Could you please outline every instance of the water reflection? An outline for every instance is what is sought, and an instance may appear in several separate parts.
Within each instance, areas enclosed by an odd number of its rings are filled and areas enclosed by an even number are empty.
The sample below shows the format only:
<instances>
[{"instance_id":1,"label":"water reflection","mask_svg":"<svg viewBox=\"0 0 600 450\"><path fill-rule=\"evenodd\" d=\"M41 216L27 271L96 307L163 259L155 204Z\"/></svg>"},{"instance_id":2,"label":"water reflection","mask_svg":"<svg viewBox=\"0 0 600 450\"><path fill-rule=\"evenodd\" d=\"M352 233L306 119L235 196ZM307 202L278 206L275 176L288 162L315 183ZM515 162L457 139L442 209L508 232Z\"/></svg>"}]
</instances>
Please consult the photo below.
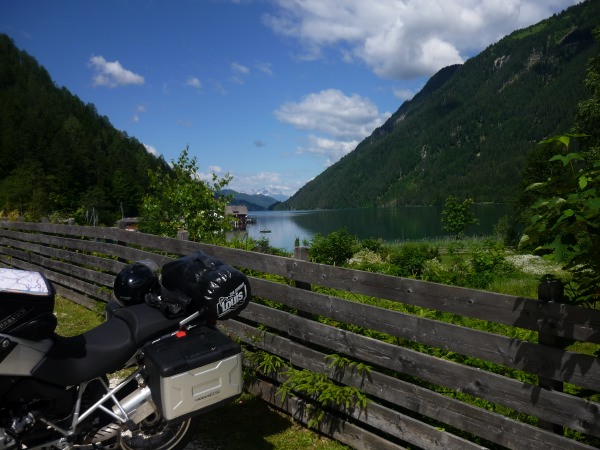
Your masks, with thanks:
<instances>
[{"instance_id":1,"label":"water reflection","mask_svg":"<svg viewBox=\"0 0 600 450\"><path fill-rule=\"evenodd\" d=\"M346 227L350 233L357 235L360 239L379 238L389 242L443 237L449 234L442 229L441 216L442 207L401 207L397 208L369 208L338 210L314 211L250 211L249 216L257 222L247 226L248 235L256 239L267 238L272 246L292 251L296 237L302 242L309 241L317 233L326 234ZM490 234L500 218L511 213L509 205L474 205L474 211L481 224L469 228L466 234Z\"/></svg>"}]
</instances>

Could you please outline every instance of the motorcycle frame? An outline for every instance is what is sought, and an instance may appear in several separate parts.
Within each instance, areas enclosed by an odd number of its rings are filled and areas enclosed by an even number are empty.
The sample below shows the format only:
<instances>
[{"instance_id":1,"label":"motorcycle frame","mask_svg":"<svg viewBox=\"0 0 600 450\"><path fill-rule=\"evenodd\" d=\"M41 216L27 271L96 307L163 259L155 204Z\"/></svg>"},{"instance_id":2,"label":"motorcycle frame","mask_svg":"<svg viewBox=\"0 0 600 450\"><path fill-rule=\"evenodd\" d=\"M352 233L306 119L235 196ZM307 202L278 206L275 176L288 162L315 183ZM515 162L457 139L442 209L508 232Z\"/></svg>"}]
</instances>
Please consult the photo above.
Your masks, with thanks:
<instances>
[{"instance_id":1,"label":"motorcycle frame","mask_svg":"<svg viewBox=\"0 0 600 450\"><path fill-rule=\"evenodd\" d=\"M136 378L141 375L141 368L139 368L116 386L111 388L104 378L97 378L93 380L87 380L79 385L77 399L73 408L71 425L67 430L44 418L38 419L44 424L63 435L63 437L51 442L44 443L39 446L29 447L27 449L46 448L51 445L55 445L59 448L69 448L69 438L74 437L78 426L87 418L95 412L99 410L107 414L121 424L125 424L129 427L133 426L133 422L130 416L125 410L116 395L120 390ZM99 381L106 392L99 400L82 413L81 407L83 396L87 387L93 381ZM119 415L104 404L109 401L118 409Z\"/></svg>"},{"instance_id":2,"label":"motorcycle frame","mask_svg":"<svg viewBox=\"0 0 600 450\"><path fill-rule=\"evenodd\" d=\"M70 439L76 436L78 426L95 412L99 410L113 418L122 425L126 425L131 430L135 429L137 425L116 396L118 392L131 382L135 380L139 387L139 379L144 380L142 367L138 364L143 354L140 349L123 368L138 366L136 370L112 389L103 377L87 380L78 385L77 398L73 409L71 422L69 429L65 429L46 419L38 418L43 423L64 436L60 438L37 446L28 447L28 450L46 449L50 446L55 446L60 449L66 449L71 447ZM99 381L106 392L102 397L82 413L81 408L84 392L92 381ZM193 327L192 322L200 316L200 312L195 312L179 321L179 331ZM159 341L176 333L174 332L157 339L153 342ZM110 406L116 407L120 415L111 410ZM97 449L97 445L91 444L89 449ZM113 403L108 407L104 404L109 401ZM152 403L153 407L156 411L156 406ZM79 448L87 447L78 445Z\"/></svg>"}]
</instances>

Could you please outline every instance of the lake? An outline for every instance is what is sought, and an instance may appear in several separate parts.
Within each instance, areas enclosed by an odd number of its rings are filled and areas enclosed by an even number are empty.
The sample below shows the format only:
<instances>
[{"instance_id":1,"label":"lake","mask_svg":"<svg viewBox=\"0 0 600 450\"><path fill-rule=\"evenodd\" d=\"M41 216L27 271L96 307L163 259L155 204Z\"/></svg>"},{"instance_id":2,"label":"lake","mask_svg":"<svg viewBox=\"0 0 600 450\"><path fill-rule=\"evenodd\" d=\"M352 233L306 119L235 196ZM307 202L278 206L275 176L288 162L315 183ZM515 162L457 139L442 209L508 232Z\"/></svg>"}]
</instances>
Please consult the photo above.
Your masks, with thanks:
<instances>
[{"instance_id":1,"label":"lake","mask_svg":"<svg viewBox=\"0 0 600 450\"><path fill-rule=\"evenodd\" d=\"M249 211L248 216L257 222L247 226L247 234L254 239L268 238L270 246L292 251L295 239L299 238L301 243L305 240L309 241L317 232L324 235L346 227L351 234L357 235L359 239L378 238L388 242L403 241L412 241L444 237L450 235L442 227L441 218L442 206L436 207L423 207L369 208L334 210L287 211ZM466 231L466 235L490 235L500 218L512 212L509 205L474 205L473 210L480 222L478 226L472 226ZM261 230L270 230L262 233Z\"/></svg>"}]
</instances>

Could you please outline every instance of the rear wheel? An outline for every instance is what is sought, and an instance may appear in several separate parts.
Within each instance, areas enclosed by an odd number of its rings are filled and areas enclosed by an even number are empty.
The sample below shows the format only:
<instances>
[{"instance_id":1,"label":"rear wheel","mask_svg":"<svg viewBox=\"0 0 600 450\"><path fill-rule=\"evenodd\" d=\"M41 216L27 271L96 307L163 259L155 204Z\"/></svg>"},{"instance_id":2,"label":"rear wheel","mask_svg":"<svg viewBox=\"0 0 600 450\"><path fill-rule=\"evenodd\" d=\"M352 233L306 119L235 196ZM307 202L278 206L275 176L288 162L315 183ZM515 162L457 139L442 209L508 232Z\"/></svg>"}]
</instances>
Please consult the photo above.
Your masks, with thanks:
<instances>
[{"instance_id":1,"label":"rear wheel","mask_svg":"<svg viewBox=\"0 0 600 450\"><path fill-rule=\"evenodd\" d=\"M139 431L131 432L123 432L120 439L120 447L124 450L181 450L188 444L197 432L200 420L199 416L180 421L169 423L164 422L158 414L153 414L140 423Z\"/></svg>"}]
</instances>

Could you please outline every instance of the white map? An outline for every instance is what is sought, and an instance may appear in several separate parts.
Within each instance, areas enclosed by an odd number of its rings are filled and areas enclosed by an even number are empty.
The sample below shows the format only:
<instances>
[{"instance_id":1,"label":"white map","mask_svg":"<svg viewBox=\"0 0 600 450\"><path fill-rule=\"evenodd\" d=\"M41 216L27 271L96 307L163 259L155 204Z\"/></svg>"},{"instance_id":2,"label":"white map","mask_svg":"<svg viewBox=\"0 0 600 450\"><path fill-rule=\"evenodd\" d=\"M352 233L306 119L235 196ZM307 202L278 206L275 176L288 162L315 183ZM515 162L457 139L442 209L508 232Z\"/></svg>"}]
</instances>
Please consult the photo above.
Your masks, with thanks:
<instances>
[{"instance_id":1,"label":"white map","mask_svg":"<svg viewBox=\"0 0 600 450\"><path fill-rule=\"evenodd\" d=\"M0 291L9 292L26 293L34 295L48 295L50 292L47 282L43 276L38 272L13 269L4 268L0 268Z\"/></svg>"}]
</instances>

